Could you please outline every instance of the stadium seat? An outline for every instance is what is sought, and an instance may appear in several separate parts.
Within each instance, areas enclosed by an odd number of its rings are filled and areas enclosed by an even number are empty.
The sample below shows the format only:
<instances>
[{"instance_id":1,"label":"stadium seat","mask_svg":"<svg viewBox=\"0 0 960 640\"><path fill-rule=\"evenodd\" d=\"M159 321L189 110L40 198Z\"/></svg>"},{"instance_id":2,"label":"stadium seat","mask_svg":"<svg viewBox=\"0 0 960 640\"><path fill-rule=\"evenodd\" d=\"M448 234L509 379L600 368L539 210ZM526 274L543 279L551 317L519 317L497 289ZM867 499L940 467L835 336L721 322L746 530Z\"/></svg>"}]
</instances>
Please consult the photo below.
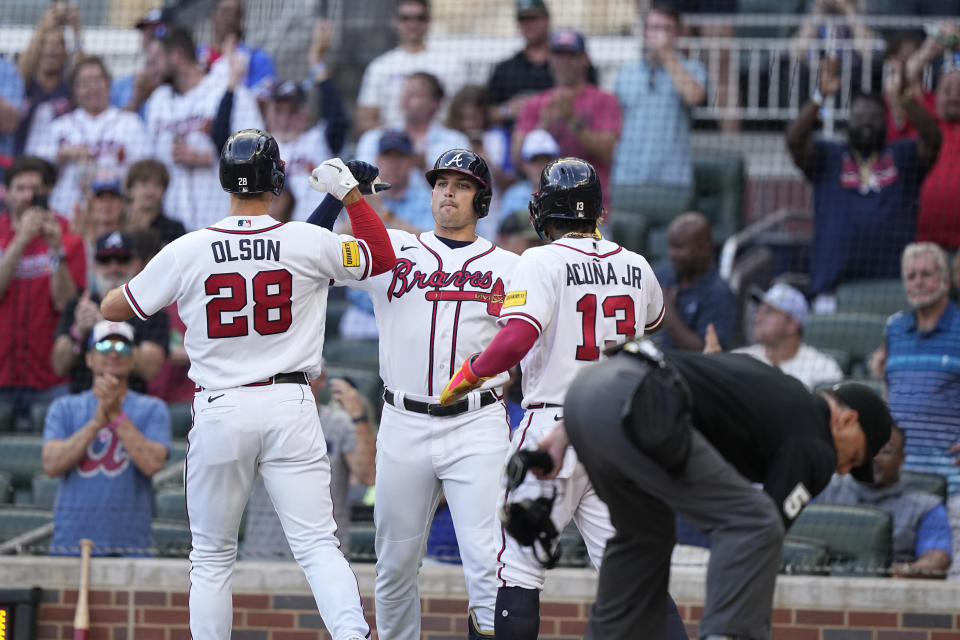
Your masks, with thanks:
<instances>
[{"instance_id":1,"label":"stadium seat","mask_svg":"<svg viewBox=\"0 0 960 640\"><path fill-rule=\"evenodd\" d=\"M60 478L52 478L41 472L33 477L31 485L31 504L36 507L40 508L49 509L53 508L60 482Z\"/></svg>"},{"instance_id":2,"label":"stadium seat","mask_svg":"<svg viewBox=\"0 0 960 640\"><path fill-rule=\"evenodd\" d=\"M192 403L169 403L168 408L170 414L172 437L176 439L184 439L192 426Z\"/></svg>"},{"instance_id":3,"label":"stadium seat","mask_svg":"<svg viewBox=\"0 0 960 640\"><path fill-rule=\"evenodd\" d=\"M328 298L325 322L325 330L324 334L327 341L336 339L339 334L339 325L342 317L346 311L350 306L350 302L344 298Z\"/></svg>"},{"instance_id":4,"label":"stadium seat","mask_svg":"<svg viewBox=\"0 0 960 640\"><path fill-rule=\"evenodd\" d=\"M188 525L184 522L177 520L166 520L154 519L151 526L153 542L157 557L187 558L191 547L191 535Z\"/></svg>"},{"instance_id":5,"label":"stadium seat","mask_svg":"<svg viewBox=\"0 0 960 640\"><path fill-rule=\"evenodd\" d=\"M16 502L29 503L33 477L43 471L42 464L42 435L5 434L0 436L0 469L10 473Z\"/></svg>"},{"instance_id":6,"label":"stadium seat","mask_svg":"<svg viewBox=\"0 0 960 640\"><path fill-rule=\"evenodd\" d=\"M167 466L184 461L188 444L186 440L174 439L171 444L169 456L164 466Z\"/></svg>"},{"instance_id":7,"label":"stadium seat","mask_svg":"<svg viewBox=\"0 0 960 640\"><path fill-rule=\"evenodd\" d=\"M886 317L881 315L860 313L836 313L832 314L814 314L809 317L804 327L803 339L805 343L818 348L844 351L850 355L851 359L850 369L847 373L855 375L866 373L866 365L871 353L883 344Z\"/></svg>"},{"instance_id":8,"label":"stadium seat","mask_svg":"<svg viewBox=\"0 0 960 640\"><path fill-rule=\"evenodd\" d=\"M838 349L824 348L819 348L820 351L834 360L843 372L848 372L850 369L852 361L851 355L846 351ZM832 386L833 382L829 384Z\"/></svg>"},{"instance_id":9,"label":"stadium seat","mask_svg":"<svg viewBox=\"0 0 960 640\"><path fill-rule=\"evenodd\" d=\"M652 233L662 236L665 228L675 216L691 209L694 201L692 190L683 188L655 185L614 185L612 191L613 212L610 214L613 221L613 239L628 249L641 253L653 264L659 256L654 256L650 246Z\"/></svg>"},{"instance_id":10,"label":"stadium seat","mask_svg":"<svg viewBox=\"0 0 960 640\"><path fill-rule=\"evenodd\" d=\"M791 535L786 537L781 555L781 562L780 573L795 575L828 575L827 567L829 552L827 544L820 540L810 539Z\"/></svg>"},{"instance_id":11,"label":"stadium seat","mask_svg":"<svg viewBox=\"0 0 960 640\"><path fill-rule=\"evenodd\" d=\"M828 563L830 575L865 576L885 574L890 565L892 544L892 520L890 514L876 509L860 506L814 503L805 507L788 531L790 537L799 537L821 541L826 544L828 551Z\"/></svg>"},{"instance_id":12,"label":"stadium seat","mask_svg":"<svg viewBox=\"0 0 960 640\"><path fill-rule=\"evenodd\" d=\"M574 522L572 520L561 533L559 540L562 552L559 560L557 566L576 568L589 567L590 561L586 546Z\"/></svg>"},{"instance_id":13,"label":"stadium seat","mask_svg":"<svg viewBox=\"0 0 960 640\"><path fill-rule=\"evenodd\" d=\"M839 285L835 291L838 312L850 312L869 313L887 316L909 308L905 295L903 284L898 278L888 280L868 280L844 282Z\"/></svg>"},{"instance_id":14,"label":"stadium seat","mask_svg":"<svg viewBox=\"0 0 960 640\"><path fill-rule=\"evenodd\" d=\"M41 402L35 402L30 407L30 412L31 430L36 433L40 434L44 431L45 418L48 410L51 403Z\"/></svg>"},{"instance_id":15,"label":"stadium seat","mask_svg":"<svg viewBox=\"0 0 960 640\"><path fill-rule=\"evenodd\" d=\"M12 500L13 496L12 483L12 477L10 473L5 471L0 471L0 504L9 504Z\"/></svg>"},{"instance_id":16,"label":"stadium seat","mask_svg":"<svg viewBox=\"0 0 960 640\"><path fill-rule=\"evenodd\" d=\"M941 500L945 502L947 497L947 480L945 476L938 474L904 470L900 473L906 485L913 489L926 492L938 496Z\"/></svg>"},{"instance_id":17,"label":"stadium seat","mask_svg":"<svg viewBox=\"0 0 960 640\"><path fill-rule=\"evenodd\" d=\"M379 345L377 340L359 339L337 339L324 342L323 355L326 363L331 366L337 365L361 368L368 368L375 371L379 369Z\"/></svg>"},{"instance_id":18,"label":"stadium seat","mask_svg":"<svg viewBox=\"0 0 960 640\"><path fill-rule=\"evenodd\" d=\"M744 157L738 155L724 154L697 154L693 161L695 200L692 208L702 213L711 221L715 243L720 246L743 226L743 206L746 183L746 169Z\"/></svg>"},{"instance_id":19,"label":"stadium seat","mask_svg":"<svg viewBox=\"0 0 960 640\"><path fill-rule=\"evenodd\" d=\"M374 525L371 521L370 523L351 523L350 528L350 549L349 558L351 562L376 562L375 541L376 534Z\"/></svg>"},{"instance_id":20,"label":"stadium seat","mask_svg":"<svg viewBox=\"0 0 960 640\"><path fill-rule=\"evenodd\" d=\"M14 412L14 407L12 403L0 402L0 433L14 430L13 418Z\"/></svg>"},{"instance_id":21,"label":"stadium seat","mask_svg":"<svg viewBox=\"0 0 960 640\"><path fill-rule=\"evenodd\" d=\"M154 498L154 514L156 518L164 520L187 522L187 513L183 487L182 487L164 489L157 491Z\"/></svg>"},{"instance_id":22,"label":"stadium seat","mask_svg":"<svg viewBox=\"0 0 960 640\"><path fill-rule=\"evenodd\" d=\"M28 506L16 505L2 505L0 509L0 541L5 541L34 529L48 524L53 521L53 515L51 511Z\"/></svg>"}]
</instances>

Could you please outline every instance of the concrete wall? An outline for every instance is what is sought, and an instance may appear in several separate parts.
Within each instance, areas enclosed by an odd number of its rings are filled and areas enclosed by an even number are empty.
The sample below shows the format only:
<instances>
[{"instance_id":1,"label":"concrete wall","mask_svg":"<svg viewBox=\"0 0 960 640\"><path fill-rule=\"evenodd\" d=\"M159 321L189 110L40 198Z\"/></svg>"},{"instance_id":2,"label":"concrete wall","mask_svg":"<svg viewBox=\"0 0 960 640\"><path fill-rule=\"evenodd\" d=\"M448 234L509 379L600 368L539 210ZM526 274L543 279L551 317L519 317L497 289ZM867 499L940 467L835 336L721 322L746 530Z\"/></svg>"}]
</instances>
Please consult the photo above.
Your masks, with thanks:
<instances>
[{"instance_id":1,"label":"concrete wall","mask_svg":"<svg viewBox=\"0 0 960 640\"><path fill-rule=\"evenodd\" d=\"M960 640L960 583L859 578L784 577L779 580L775 596L773 640ZM91 640L187 640L187 627L188 562L180 560L137 560L93 558L91 570ZM234 583L234 640L311 640L328 638L300 569L293 563L244 562L238 565ZM38 639L71 638L80 564L77 558L6 557L0 560L0 588L42 587L45 591L39 614ZM541 638L581 638L597 578L591 570L562 569L551 572L543 596ZM466 638L466 595L459 566L426 566L421 573L423 636L428 640ZM670 585L692 637L696 637L697 623L703 611L704 568L676 567ZM374 566L367 564L354 565L370 624L374 624L373 597Z\"/></svg>"}]
</instances>

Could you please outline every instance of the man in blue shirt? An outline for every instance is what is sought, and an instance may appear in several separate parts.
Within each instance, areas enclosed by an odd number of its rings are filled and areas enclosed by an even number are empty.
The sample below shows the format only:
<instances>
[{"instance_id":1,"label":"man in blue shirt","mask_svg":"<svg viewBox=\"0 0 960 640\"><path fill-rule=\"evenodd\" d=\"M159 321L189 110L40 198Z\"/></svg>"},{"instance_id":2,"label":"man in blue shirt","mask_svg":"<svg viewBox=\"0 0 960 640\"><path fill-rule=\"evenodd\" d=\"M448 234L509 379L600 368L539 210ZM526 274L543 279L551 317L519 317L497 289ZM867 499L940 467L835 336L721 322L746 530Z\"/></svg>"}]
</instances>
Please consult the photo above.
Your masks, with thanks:
<instances>
[{"instance_id":1,"label":"man in blue shirt","mask_svg":"<svg viewBox=\"0 0 960 640\"><path fill-rule=\"evenodd\" d=\"M945 251L933 243L912 243L903 251L902 274L907 300L913 310L892 315L887 323L885 345L885 377L890 411L907 436L905 469L944 475L948 480L948 510L954 537L954 557L960 552L960 412L960 309L949 300L949 275ZM960 563L954 563L950 579L960 579Z\"/></svg>"},{"instance_id":2,"label":"man in blue shirt","mask_svg":"<svg viewBox=\"0 0 960 640\"><path fill-rule=\"evenodd\" d=\"M677 348L690 351L702 352L708 325L712 324L723 349L730 349L733 345L738 314L736 299L729 287L722 279L714 262L713 239L710 222L702 213L688 212L676 217L668 226L667 239L669 250L669 264L660 266L654 270L664 292L664 329L652 337L663 348Z\"/></svg>"},{"instance_id":3,"label":"man in blue shirt","mask_svg":"<svg viewBox=\"0 0 960 640\"><path fill-rule=\"evenodd\" d=\"M127 323L101 321L94 326L86 359L94 377L92 390L59 398L51 406L46 417L42 455L45 474L52 477L62 476L54 507L54 532L50 552L55 555L79 555L79 539L89 538L94 541L93 555L130 556L149 556L152 544L153 488L150 478L161 469L168 455L171 442L170 417L163 401L128 390L127 381L133 366L133 328Z\"/></svg>"},{"instance_id":4,"label":"man in blue shirt","mask_svg":"<svg viewBox=\"0 0 960 640\"><path fill-rule=\"evenodd\" d=\"M23 99L24 85L16 65L5 57L0 56L0 172L12 162L13 156L14 134L19 123L20 113L20 107Z\"/></svg>"},{"instance_id":5,"label":"man in blue shirt","mask_svg":"<svg viewBox=\"0 0 960 640\"><path fill-rule=\"evenodd\" d=\"M895 577L928 578L939 579L946 577L946 569L951 564L952 546L950 524L945 506L935 495L909 488L901 477L900 471L905 459L905 436L902 428L893 425L890 440L873 458L873 484L858 481L850 475L835 475L825 490L816 498L816 502L859 505L880 509L891 514L893 525L893 561L892 572Z\"/></svg>"}]
</instances>

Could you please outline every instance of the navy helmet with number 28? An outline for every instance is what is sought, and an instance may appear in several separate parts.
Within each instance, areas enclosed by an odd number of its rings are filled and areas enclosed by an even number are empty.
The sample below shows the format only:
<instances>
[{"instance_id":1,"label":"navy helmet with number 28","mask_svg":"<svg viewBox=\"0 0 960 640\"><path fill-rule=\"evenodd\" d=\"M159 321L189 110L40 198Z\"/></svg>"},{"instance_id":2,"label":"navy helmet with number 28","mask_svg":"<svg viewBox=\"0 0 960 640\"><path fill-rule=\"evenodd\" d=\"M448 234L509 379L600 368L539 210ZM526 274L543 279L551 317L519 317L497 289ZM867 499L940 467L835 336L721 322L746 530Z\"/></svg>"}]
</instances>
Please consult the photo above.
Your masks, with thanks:
<instances>
[{"instance_id":1,"label":"navy helmet with number 28","mask_svg":"<svg viewBox=\"0 0 960 640\"><path fill-rule=\"evenodd\" d=\"M283 188L285 177L284 163L281 159L277 142L269 133L256 129L247 129L236 132L228 138L221 152L219 174L222 188L229 193L247 193L254 194L270 191L279 196Z\"/></svg>"}]
</instances>

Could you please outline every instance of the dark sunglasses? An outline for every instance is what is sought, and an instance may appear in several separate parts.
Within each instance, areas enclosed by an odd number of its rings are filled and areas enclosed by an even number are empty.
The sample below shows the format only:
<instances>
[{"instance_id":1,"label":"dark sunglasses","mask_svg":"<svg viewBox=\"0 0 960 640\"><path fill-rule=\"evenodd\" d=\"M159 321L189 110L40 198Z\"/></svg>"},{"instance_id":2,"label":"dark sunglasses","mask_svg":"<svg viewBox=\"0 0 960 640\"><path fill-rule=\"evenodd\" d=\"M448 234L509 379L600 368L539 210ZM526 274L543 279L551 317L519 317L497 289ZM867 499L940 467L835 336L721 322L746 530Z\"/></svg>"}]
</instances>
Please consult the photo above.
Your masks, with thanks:
<instances>
[{"instance_id":1,"label":"dark sunglasses","mask_svg":"<svg viewBox=\"0 0 960 640\"><path fill-rule=\"evenodd\" d=\"M119 256L115 255L113 256L99 256L95 258L96 263L100 265L107 265L111 263L111 262L115 262L121 265L125 265L129 264L132 258L131 256Z\"/></svg>"},{"instance_id":2,"label":"dark sunglasses","mask_svg":"<svg viewBox=\"0 0 960 640\"><path fill-rule=\"evenodd\" d=\"M132 347L128 342L121 340L105 339L95 343L94 347L97 352L105 355L109 355L112 352L122 356L129 356L132 352Z\"/></svg>"},{"instance_id":3,"label":"dark sunglasses","mask_svg":"<svg viewBox=\"0 0 960 640\"><path fill-rule=\"evenodd\" d=\"M396 19L402 22L425 22L429 20L428 14L423 13L417 14L397 14Z\"/></svg>"}]
</instances>

